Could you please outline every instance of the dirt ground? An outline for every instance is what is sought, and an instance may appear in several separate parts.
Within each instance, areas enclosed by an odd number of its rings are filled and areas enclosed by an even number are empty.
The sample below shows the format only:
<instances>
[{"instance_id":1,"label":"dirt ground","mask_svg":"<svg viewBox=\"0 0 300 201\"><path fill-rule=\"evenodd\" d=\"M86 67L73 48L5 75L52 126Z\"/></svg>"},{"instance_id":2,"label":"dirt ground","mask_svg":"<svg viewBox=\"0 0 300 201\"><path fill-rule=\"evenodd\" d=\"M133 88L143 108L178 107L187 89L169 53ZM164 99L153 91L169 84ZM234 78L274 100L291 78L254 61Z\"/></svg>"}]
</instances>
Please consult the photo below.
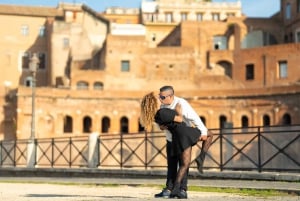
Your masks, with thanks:
<instances>
[{"instance_id":1,"label":"dirt ground","mask_svg":"<svg viewBox=\"0 0 300 201\"><path fill-rule=\"evenodd\" d=\"M152 200L158 201L163 199L154 198L153 195L161 190L155 187L146 187L126 185L107 186L97 185L87 185L77 184L79 185L36 183L14 183L2 182L0 185L0 200L7 201L97 201L103 201L107 200L112 201L129 201ZM268 197L256 197L233 195L235 194L217 193L195 192L190 191L188 194L188 200L201 201L201 200L210 201L216 201L220 200L225 201L269 201L300 201L300 196Z\"/></svg>"}]
</instances>

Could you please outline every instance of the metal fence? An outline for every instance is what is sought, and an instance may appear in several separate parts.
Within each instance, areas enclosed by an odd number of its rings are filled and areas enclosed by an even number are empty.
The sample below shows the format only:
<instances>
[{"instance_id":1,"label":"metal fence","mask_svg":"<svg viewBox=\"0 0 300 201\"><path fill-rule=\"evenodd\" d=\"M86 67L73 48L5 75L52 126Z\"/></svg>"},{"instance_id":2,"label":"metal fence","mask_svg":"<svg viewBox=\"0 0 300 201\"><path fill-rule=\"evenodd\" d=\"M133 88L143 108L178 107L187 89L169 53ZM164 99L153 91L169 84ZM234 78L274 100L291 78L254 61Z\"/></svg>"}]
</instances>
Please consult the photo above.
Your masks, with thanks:
<instances>
[{"instance_id":1,"label":"metal fence","mask_svg":"<svg viewBox=\"0 0 300 201\"><path fill-rule=\"evenodd\" d=\"M103 168L122 169L126 168L137 169L155 169L166 168L166 142L164 133L131 133L129 134L91 134L87 136L80 137L58 138L27 140L5 141L0 141L0 167L25 167L41 168L45 167L49 168ZM204 168L217 171L230 170L253 171L300 172L300 126L273 126L271 127L262 127L219 129L211 130L214 134L213 143L206 157ZM193 147L193 159L199 154L201 147L201 142ZM195 168L197 164L193 161L190 168Z\"/></svg>"}]
</instances>

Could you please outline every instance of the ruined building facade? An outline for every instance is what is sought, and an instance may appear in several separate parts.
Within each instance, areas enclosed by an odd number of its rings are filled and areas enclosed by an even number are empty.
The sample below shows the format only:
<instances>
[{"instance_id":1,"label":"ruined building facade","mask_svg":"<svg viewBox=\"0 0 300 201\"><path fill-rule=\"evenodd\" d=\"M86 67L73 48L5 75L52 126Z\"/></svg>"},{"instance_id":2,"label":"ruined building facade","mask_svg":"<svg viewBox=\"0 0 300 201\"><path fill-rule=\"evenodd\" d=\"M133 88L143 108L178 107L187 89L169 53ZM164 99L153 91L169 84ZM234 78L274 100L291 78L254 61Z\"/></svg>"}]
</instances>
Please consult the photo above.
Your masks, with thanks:
<instances>
[{"instance_id":1,"label":"ruined building facade","mask_svg":"<svg viewBox=\"0 0 300 201\"><path fill-rule=\"evenodd\" d=\"M300 43L300 1L281 0L281 10L269 18L248 18L241 13L241 1L230 3L216 3L200 1L176 1L162 0L158 1L142 1L140 9L109 8L104 13L98 13L86 5L61 3L55 8L0 5L0 20L5 28L0 30L0 83L4 83L0 89L2 110L0 118L0 139L26 139L30 136L32 116L32 74L29 67L30 59L33 53L37 53L40 61L36 75L37 83L35 101L36 138L82 136L93 132L102 133L131 133L144 132L139 123L139 106L142 95L152 91L157 92L162 85L174 85L176 95L186 98L195 109L208 128L221 128L226 121L236 127L300 124L299 106L300 90L299 57Z\"/></svg>"}]
</instances>

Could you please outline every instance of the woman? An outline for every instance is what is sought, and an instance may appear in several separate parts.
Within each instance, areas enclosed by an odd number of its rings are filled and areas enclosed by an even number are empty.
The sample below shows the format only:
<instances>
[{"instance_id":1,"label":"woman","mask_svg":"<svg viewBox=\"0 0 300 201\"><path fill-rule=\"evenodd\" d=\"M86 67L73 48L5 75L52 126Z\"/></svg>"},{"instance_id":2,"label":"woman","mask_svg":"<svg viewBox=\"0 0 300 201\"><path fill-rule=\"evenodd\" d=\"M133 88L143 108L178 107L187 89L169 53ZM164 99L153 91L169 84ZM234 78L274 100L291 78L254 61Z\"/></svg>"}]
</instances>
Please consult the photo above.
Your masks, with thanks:
<instances>
[{"instance_id":1,"label":"woman","mask_svg":"<svg viewBox=\"0 0 300 201\"><path fill-rule=\"evenodd\" d=\"M196 144L200 139L201 133L199 129L187 126L183 121L181 106L177 103L175 110L164 108L158 109L158 103L153 91L143 97L141 104L141 123L145 128L145 130L150 131L152 127L154 121L160 126L166 127L172 134L172 138L173 154L179 154L182 162L177 173L175 184L170 197L175 197L182 198L180 192L180 184L182 180L184 175L187 171L191 162L191 158L192 146Z\"/></svg>"}]
</instances>

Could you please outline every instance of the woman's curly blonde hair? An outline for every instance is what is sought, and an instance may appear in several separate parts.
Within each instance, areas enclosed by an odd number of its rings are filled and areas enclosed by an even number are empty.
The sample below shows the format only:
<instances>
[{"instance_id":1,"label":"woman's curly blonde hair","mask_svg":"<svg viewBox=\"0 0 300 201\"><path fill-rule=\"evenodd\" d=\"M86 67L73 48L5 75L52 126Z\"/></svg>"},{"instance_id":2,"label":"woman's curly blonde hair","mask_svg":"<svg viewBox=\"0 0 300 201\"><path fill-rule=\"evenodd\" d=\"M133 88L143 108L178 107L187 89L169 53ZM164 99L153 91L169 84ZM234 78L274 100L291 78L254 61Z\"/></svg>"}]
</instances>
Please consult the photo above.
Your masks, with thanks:
<instances>
[{"instance_id":1,"label":"woman's curly blonde hair","mask_svg":"<svg viewBox=\"0 0 300 201\"><path fill-rule=\"evenodd\" d=\"M158 108L157 99L154 94L153 92L147 94L142 98L141 105L141 112L140 121L141 125L145 128L146 131L151 131L153 122L154 122L154 117L156 113Z\"/></svg>"}]
</instances>

